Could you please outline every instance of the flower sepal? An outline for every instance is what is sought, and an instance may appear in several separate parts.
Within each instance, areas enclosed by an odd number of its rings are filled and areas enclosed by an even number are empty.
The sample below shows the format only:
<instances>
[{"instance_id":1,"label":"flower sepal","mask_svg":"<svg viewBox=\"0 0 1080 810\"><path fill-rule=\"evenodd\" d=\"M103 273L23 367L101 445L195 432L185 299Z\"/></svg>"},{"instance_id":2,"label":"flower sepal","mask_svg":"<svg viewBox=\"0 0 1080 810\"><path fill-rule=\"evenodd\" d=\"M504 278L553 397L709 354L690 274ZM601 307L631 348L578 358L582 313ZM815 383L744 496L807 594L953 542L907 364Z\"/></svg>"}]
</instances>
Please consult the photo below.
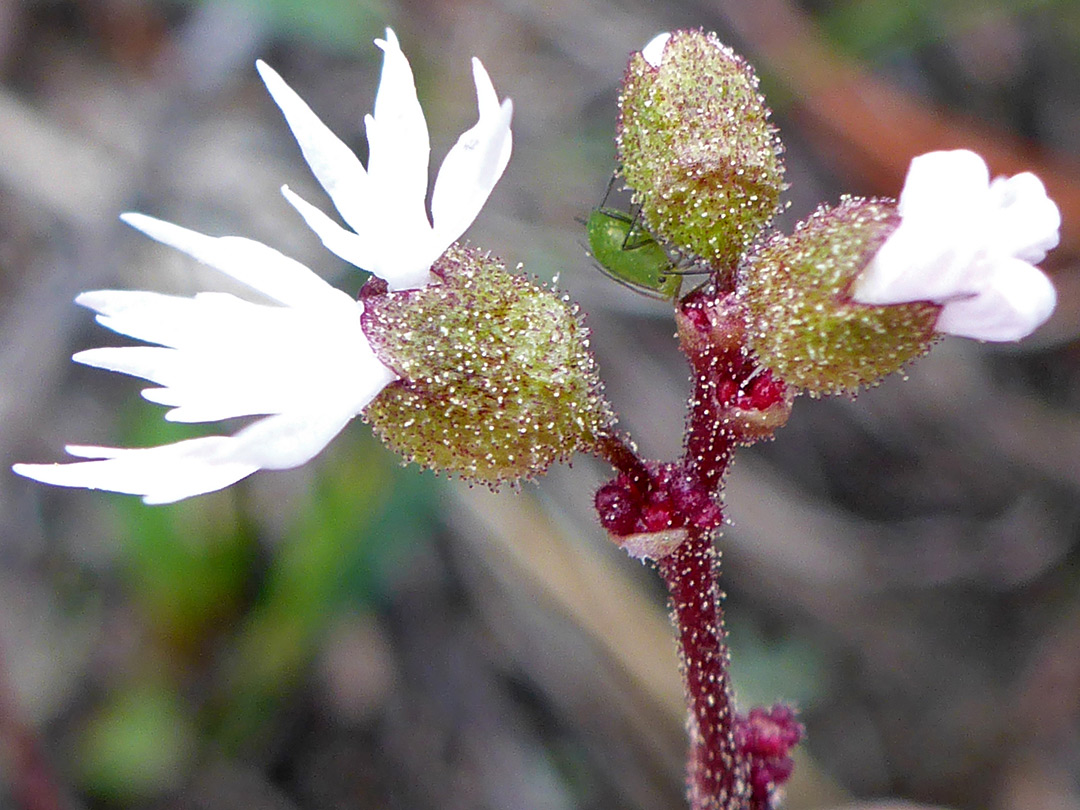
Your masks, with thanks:
<instances>
[{"instance_id":1,"label":"flower sepal","mask_svg":"<svg viewBox=\"0 0 1080 810\"><path fill-rule=\"evenodd\" d=\"M423 466L492 485L536 475L578 450L591 451L615 424L611 409L602 395L594 359L588 346L588 333L573 307L558 295L523 276L507 273L498 260L472 248L454 245L430 268L434 281L423 289L391 291L380 281L370 280L361 295L364 306L362 327L378 358L401 377L381 391L363 414L387 444L404 457Z\"/></svg>"}]
</instances>

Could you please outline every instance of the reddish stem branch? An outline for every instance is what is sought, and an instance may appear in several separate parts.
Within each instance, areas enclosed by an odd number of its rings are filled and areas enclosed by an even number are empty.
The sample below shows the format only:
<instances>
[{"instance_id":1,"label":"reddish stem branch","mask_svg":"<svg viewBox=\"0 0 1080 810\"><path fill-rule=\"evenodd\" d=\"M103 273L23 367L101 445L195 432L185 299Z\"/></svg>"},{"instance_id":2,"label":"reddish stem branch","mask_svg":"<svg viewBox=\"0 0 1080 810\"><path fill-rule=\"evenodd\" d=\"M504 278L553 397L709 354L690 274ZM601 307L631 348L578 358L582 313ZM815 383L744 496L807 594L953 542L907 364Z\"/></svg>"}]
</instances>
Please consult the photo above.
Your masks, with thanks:
<instances>
[{"instance_id":1,"label":"reddish stem branch","mask_svg":"<svg viewBox=\"0 0 1080 810\"><path fill-rule=\"evenodd\" d=\"M736 717L728 672L729 666L719 582L719 558L711 537L723 520L719 496L734 446L766 438L787 420L793 398L787 388L745 350L742 311L729 293L692 293L675 309L681 345L694 373L694 392L690 401L684 457L675 463L643 462L623 439L612 435L600 437L595 450L618 470L620 475L597 491L596 506L601 522L617 542L635 556L656 560L671 596L689 711L688 791L691 810L768 810L774 806L775 789L790 776L792 764L788 753L801 737L802 729L791 710L781 705L770 710L756 709L746 717Z\"/></svg>"},{"instance_id":2,"label":"reddish stem branch","mask_svg":"<svg viewBox=\"0 0 1080 810\"><path fill-rule=\"evenodd\" d=\"M596 454L605 460L620 472L628 476L635 485L643 485L650 480L651 476L646 466L634 450L623 438L613 434L608 434L599 437L596 446Z\"/></svg>"}]
</instances>

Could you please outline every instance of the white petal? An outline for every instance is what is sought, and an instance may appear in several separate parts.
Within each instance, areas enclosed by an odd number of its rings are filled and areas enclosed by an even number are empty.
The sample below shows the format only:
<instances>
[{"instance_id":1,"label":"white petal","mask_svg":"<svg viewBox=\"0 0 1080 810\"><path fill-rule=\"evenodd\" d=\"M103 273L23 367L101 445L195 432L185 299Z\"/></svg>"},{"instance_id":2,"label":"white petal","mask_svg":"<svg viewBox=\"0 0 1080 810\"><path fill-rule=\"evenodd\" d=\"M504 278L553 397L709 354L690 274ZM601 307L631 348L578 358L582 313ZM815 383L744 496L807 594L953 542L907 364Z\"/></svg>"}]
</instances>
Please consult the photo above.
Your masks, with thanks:
<instances>
[{"instance_id":1,"label":"white petal","mask_svg":"<svg viewBox=\"0 0 1080 810\"><path fill-rule=\"evenodd\" d=\"M175 408L165 417L173 421L211 421L240 416L316 410L326 408L360 411L381 388L396 377L375 356L361 328L362 305L340 292L338 299L317 310L258 305L226 294L205 293L188 300L141 293L129 294L148 302L151 316L155 309L167 310L178 302L187 303L187 328L171 325L169 335L148 334L143 323L128 322L136 312L115 313L105 324L137 338L157 340L172 348L144 347L101 348L78 353L74 359L85 364L142 377L163 387L144 391L146 399Z\"/></svg>"},{"instance_id":2,"label":"white petal","mask_svg":"<svg viewBox=\"0 0 1080 810\"><path fill-rule=\"evenodd\" d=\"M932 221L921 218L905 218L885 242L857 280L853 288L853 297L863 304L883 305L922 301L941 301L973 294L981 287L978 275L980 244L966 233L955 233Z\"/></svg>"},{"instance_id":3,"label":"white petal","mask_svg":"<svg viewBox=\"0 0 1080 810\"><path fill-rule=\"evenodd\" d=\"M478 214L505 169L512 151L512 135L511 131L512 103L508 99L500 106L495 103L495 91L481 63L474 59L473 63L479 110L479 119L476 125L462 134L441 165L432 195L432 214L438 255L461 236Z\"/></svg>"},{"instance_id":4,"label":"white petal","mask_svg":"<svg viewBox=\"0 0 1080 810\"><path fill-rule=\"evenodd\" d=\"M1001 254L1013 256L1036 265L1045 258L1047 252L1059 244L1060 236L1061 215L1057 205L1047 196L1045 187L1039 178L1029 171L1009 178L997 178L991 183L990 190L994 212L992 219L987 224L988 234L995 247Z\"/></svg>"},{"instance_id":5,"label":"white petal","mask_svg":"<svg viewBox=\"0 0 1080 810\"><path fill-rule=\"evenodd\" d=\"M164 504L224 488L260 469L288 469L302 465L319 453L354 416L351 412L327 410L319 413L278 415L261 419L230 437L218 436L198 438L156 447L129 449L82 446L68 446L70 455L93 460L62 464L15 464L12 469L17 474L49 484L141 495L147 504Z\"/></svg>"},{"instance_id":6,"label":"white petal","mask_svg":"<svg viewBox=\"0 0 1080 810\"><path fill-rule=\"evenodd\" d=\"M643 58L652 66L656 68L660 67L664 50L671 35L670 32L664 32L656 35L641 51Z\"/></svg>"},{"instance_id":7,"label":"white petal","mask_svg":"<svg viewBox=\"0 0 1080 810\"><path fill-rule=\"evenodd\" d=\"M944 213L948 215L948 221L955 225L958 219L966 222L984 214L989 196L989 171L981 156L969 150L953 150L927 153L916 157L911 162L899 200L898 208L903 218L918 217L936 219Z\"/></svg>"},{"instance_id":8,"label":"white petal","mask_svg":"<svg viewBox=\"0 0 1080 810\"><path fill-rule=\"evenodd\" d=\"M367 237L346 230L284 186L281 191L320 239L326 248L351 264L372 273L387 282L390 290L422 288L433 280L428 269L449 244L440 248L434 244L431 230L426 226L419 231L400 226L392 221L385 224L380 232Z\"/></svg>"},{"instance_id":9,"label":"white petal","mask_svg":"<svg viewBox=\"0 0 1080 810\"><path fill-rule=\"evenodd\" d=\"M924 300L944 306L937 323L938 331L985 340L1015 340L1029 334L1049 317L1057 300L1052 283L1032 262L1041 260L1059 239L1060 213L1036 176L1026 173L989 183L987 166L977 154L964 150L931 153L913 159L900 200L901 221L853 286L853 297L862 303L888 305Z\"/></svg>"},{"instance_id":10,"label":"white petal","mask_svg":"<svg viewBox=\"0 0 1080 810\"><path fill-rule=\"evenodd\" d=\"M260 243L237 237L212 237L132 212L122 220L157 240L181 250L283 306L249 302L228 293L207 292L188 298L145 292L98 291L81 294L77 302L96 311L98 322L118 333L158 345L93 349L76 354L77 362L146 379L156 386L143 390L147 399L171 407L166 419L197 422L248 416L263 416L232 436L205 437L152 448L128 449L73 445L67 451L83 461L52 465L14 465L16 473L48 483L139 494L149 503L165 503L222 488L260 469L286 469L308 462L397 375L377 359L361 327L362 304L329 285L301 264ZM435 190L444 224L437 240L425 208L429 146L427 128L416 95L412 71L389 28L384 41L376 41L386 55L373 115L367 118L370 157L367 170L272 69L259 62L259 72L285 116L311 168L355 233L350 232L285 188L282 192L329 248L343 258L380 276L393 288L420 287L430 282L430 264L470 223L504 169L511 150L509 101L501 105L481 64L473 61L480 120L448 155Z\"/></svg>"},{"instance_id":11,"label":"white petal","mask_svg":"<svg viewBox=\"0 0 1080 810\"><path fill-rule=\"evenodd\" d=\"M357 411L350 408L342 410L328 410L307 414L280 414L259 420L237 433L233 438L234 445L229 448L229 456L256 464L263 469L289 469L303 465L315 456L357 415Z\"/></svg>"},{"instance_id":12,"label":"white petal","mask_svg":"<svg viewBox=\"0 0 1080 810\"><path fill-rule=\"evenodd\" d=\"M1048 277L1037 268L1020 259L1001 259L988 273L987 286L978 295L946 303L937 321L936 330L949 334L990 341L1015 341L1027 336L1048 319L1056 304L1056 291Z\"/></svg>"},{"instance_id":13,"label":"white petal","mask_svg":"<svg viewBox=\"0 0 1080 810\"><path fill-rule=\"evenodd\" d=\"M373 113L365 118L369 146L368 175L373 186L371 193L377 201L372 206L374 219L383 226L393 223L414 230L430 229L425 206L428 187L428 170L430 149L427 125L417 97L412 71L392 30L387 28L386 39L374 41L384 52L384 62ZM380 228L375 232L381 237Z\"/></svg>"},{"instance_id":14,"label":"white petal","mask_svg":"<svg viewBox=\"0 0 1080 810\"><path fill-rule=\"evenodd\" d=\"M259 466L249 463L213 459L221 457L230 438L220 436L199 438L160 447L127 450L113 448L69 447L69 452L75 456L101 459L63 464L15 464L12 469L15 473L48 484L141 495L146 503L168 503L224 488L255 472Z\"/></svg>"},{"instance_id":15,"label":"white petal","mask_svg":"<svg viewBox=\"0 0 1080 810\"><path fill-rule=\"evenodd\" d=\"M304 200L285 185L280 189L286 199L300 214L308 226L320 239L326 248L344 260L361 269L373 272L375 267L381 264L378 251L384 248L377 234L366 240L363 236L343 228L319 209Z\"/></svg>"},{"instance_id":16,"label":"white petal","mask_svg":"<svg viewBox=\"0 0 1080 810\"><path fill-rule=\"evenodd\" d=\"M72 358L75 362L92 367L142 378L157 383L165 384L170 376L169 367L183 356L177 349L152 346L137 346L135 347L109 347L86 350L76 353Z\"/></svg>"},{"instance_id":17,"label":"white petal","mask_svg":"<svg viewBox=\"0 0 1080 810\"><path fill-rule=\"evenodd\" d=\"M117 333L164 346L176 346L190 335L197 320L195 299L142 291L101 290L85 292L76 297L75 302L99 313L96 320L102 325Z\"/></svg>"},{"instance_id":18,"label":"white petal","mask_svg":"<svg viewBox=\"0 0 1080 810\"><path fill-rule=\"evenodd\" d=\"M256 66L268 90L282 112L313 174L326 191L344 220L355 228L361 227L370 218L372 205L377 203L369 188L367 172L352 150L333 133L275 71L259 60Z\"/></svg>"},{"instance_id":19,"label":"white petal","mask_svg":"<svg viewBox=\"0 0 1080 810\"><path fill-rule=\"evenodd\" d=\"M291 306L320 306L325 299L342 294L302 264L261 243L241 237L211 237L161 220L135 213L127 213L120 216L123 221L161 243L169 245L218 270L257 291L281 303Z\"/></svg>"}]
</instances>

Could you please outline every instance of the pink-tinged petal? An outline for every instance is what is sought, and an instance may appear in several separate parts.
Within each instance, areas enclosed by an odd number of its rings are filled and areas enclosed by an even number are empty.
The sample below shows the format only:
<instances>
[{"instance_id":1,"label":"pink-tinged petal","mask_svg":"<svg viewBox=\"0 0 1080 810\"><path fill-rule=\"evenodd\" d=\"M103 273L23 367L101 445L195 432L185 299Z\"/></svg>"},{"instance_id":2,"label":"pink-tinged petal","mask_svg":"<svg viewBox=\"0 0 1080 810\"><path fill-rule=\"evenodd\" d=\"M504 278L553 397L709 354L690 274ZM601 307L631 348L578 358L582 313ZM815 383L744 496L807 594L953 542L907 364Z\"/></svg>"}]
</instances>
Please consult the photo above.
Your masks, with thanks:
<instances>
[{"instance_id":1,"label":"pink-tinged petal","mask_svg":"<svg viewBox=\"0 0 1080 810\"><path fill-rule=\"evenodd\" d=\"M352 150L333 133L275 71L263 62L257 61L257 69L273 99L281 110L313 174L326 191L344 220L354 228L369 220L372 205L376 204L369 187L367 172Z\"/></svg>"},{"instance_id":2,"label":"pink-tinged petal","mask_svg":"<svg viewBox=\"0 0 1080 810\"><path fill-rule=\"evenodd\" d=\"M512 104L508 99L500 105L489 77L479 60L473 59L473 69L477 92L479 119L476 125L462 134L441 165L432 195L432 214L437 252L432 261L463 234L476 217L505 169L512 151L512 135L511 130Z\"/></svg>"},{"instance_id":3,"label":"pink-tinged petal","mask_svg":"<svg viewBox=\"0 0 1080 810\"><path fill-rule=\"evenodd\" d=\"M1034 264L1041 262L1049 251L1058 245L1060 238L1061 215L1057 205L1047 196L1045 186L1037 176L1028 171L1008 178L997 178L991 183L990 190L994 212L992 218L987 224L988 234L996 250Z\"/></svg>"},{"instance_id":4,"label":"pink-tinged petal","mask_svg":"<svg viewBox=\"0 0 1080 810\"><path fill-rule=\"evenodd\" d=\"M120 217L123 221L157 241L175 248L212 267L274 300L290 306L320 306L328 300L345 294L330 285L301 263L261 243L241 237L211 237L183 227L137 213L125 213Z\"/></svg>"},{"instance_id":5,"label":"pink-tinged petal","mask_svg":"<svg viewBox=\"0 0 1080 810\"><path fill-rule=\"evenodd\" d=\"M1049 318L1056 306L1056 291L1050 279L1037 268L1019 259L1005 258L997 261L988 272L984 289L976 295L947 302L938 318L936 329L943 333L989 341L1016 341L1029 335Z\"/></svg>"},{"instance_id":6,"label":"pink-tinged petal","mask_svg":"<svg viewBox=\"0 0 1080 810\"><path fill-rule=\"evenodd\" d=\"M853 286L853 298L862 304L885 305L922 301L940 301L973 294L979 287L978 271L979 243L963 234L949 232L924 219L916 218L903 220L878 251Z\"/></svg>"},{"instance_id":7,"label":"pink-tinged petal","mask_svg":"<svg viewBox=\"0 0 1080 810\"><path fill-rule=\"evenodd\" d=\"M989 182L987 166L976 153L959 150L933 153L914 158L898 205L902 220L853 285L852 296L861 303L885 305L927 300L944 306L936 326L941 332L986 340L1016 340L1028 335L1049 317L1057 300L1051 281L1032 262L1040 261L1059 240L1060 213L1038 178L1028 173Z\"/></svg>"}]
</instances>

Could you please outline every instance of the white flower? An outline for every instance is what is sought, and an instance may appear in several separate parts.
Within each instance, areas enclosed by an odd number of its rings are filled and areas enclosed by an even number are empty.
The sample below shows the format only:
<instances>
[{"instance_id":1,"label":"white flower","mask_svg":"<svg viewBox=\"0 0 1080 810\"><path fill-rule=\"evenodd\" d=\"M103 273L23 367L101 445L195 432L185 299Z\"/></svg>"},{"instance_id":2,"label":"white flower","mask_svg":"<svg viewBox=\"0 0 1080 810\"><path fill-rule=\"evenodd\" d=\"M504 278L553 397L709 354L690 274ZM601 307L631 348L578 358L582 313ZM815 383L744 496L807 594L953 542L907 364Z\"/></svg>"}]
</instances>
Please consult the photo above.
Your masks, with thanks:
<instances>
[{"instance_id":1,"label":"white flower","mask_svg":"<svg viewBox=\"0 0 1080 810\"><path fill-rule=\"evenodd\" d=\"M238 237L212 237L139 214L124 214L121 219L152 238L184 252L254 290L265 302L255 303L227 293L203 292L189 298L142 291L98 291L81 294L75 301L97 312L97 321L115 332L155 345L96 349L76 353L74 361L147 379L157 386L142 391L147 400L171 407L164 418L178 422L208 422L237 417L262 416L231 436L201 437L157 447L133 449L68 445L70 455L87 460L63 464L15 464L14 472L45 483L142 495L146 503L167 503L226 487L260 469L287 469L304 464L322 450L397 375L377 359L361 327L362 303L334 288L303 265L258 242ZM500 104L481 64L472 60L481 117L477 125L464 134L443 161L432 197L433 227L426 214L428 135L408 63L389 28L386 41L376 41L386 54L373 116L366 119L370 150L367 170L270 68L259 62L259 71L284 114L312 170L354 232L346 230L284 188L283 192L333 252L385 279L392 288L421 287L429 281L429 266L472 222L504 168L510 154L510 101Z\"/></svg>"},{"instance_id":2,"label":"white flower","mask_svg":"<svg viewBox=\"0 0 1080 810\"><path fill-rule=\"evenodd\" d=\"M1050 316L1057 301L1051 280L1036 266L1058 242L1061 217L1056 204L1048 198L1042 182L1030 172L993 180L983 159L969 150L931 152L913 159L898 204L901 221L855 283L853 296L860 303L884 305L928 300L943 306L935 326L939 332L991 341L1015 341L1031 333Z\"/></svg>"},{"instance_id":3,"label":"white flower","mask_svg":"<svg viewBox=\"0 0 1080 810\"><path fill-rule=\"evenodd\" d=\"M351 231L339 225L284 186L282 191L331 252L385 280L392 290L421 287L430 282L429 267L472 223L505 168L511 154L511 101L501 103L479 59L471 60L479 110L479 123L461 135L442 163L432 192L430 221L426 207L430 147L427 126L417 98L411 69L392 30L387 29L386 40L374 41L385 52L384 67L373 114L364 117L370 153L366 169L344 143L331 132L273 70L261 62L256 65L267 87L285 116L311 168Z\"/></svg>"}]
</instances>

